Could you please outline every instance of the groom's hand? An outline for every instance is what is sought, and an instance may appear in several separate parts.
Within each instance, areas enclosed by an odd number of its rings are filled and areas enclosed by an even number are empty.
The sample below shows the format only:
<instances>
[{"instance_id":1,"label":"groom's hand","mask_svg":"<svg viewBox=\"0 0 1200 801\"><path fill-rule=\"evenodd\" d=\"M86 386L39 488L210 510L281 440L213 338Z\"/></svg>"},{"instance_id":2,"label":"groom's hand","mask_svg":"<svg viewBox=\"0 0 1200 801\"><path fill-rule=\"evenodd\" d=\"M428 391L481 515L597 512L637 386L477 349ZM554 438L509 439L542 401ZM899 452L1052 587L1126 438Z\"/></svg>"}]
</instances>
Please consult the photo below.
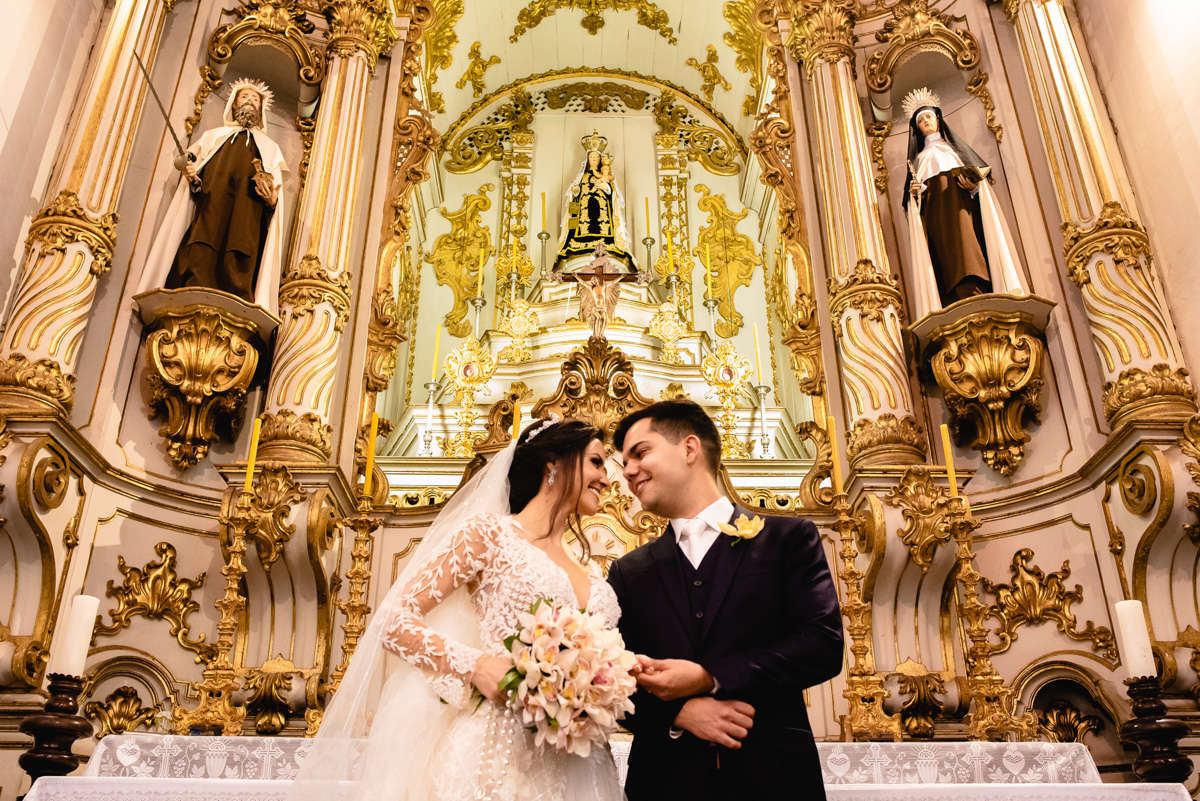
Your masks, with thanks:
<instances>
[{"instance_id":1,"label":"groom's hand","mask_svg":"<svg viewBox=\"0 0 1200 801\"><path fill-rule=\"evenodd\" d=\"M674 721L674 726L687 731L696 737L732 749L740 749L742 741L752 728L755 711L751 705L738 700L719 700L709 697L690 698L683 706Z\"/></svg>"},{"instance_id":2,"label":"groom's hand","mask_svg":"<svg viewBox=\"0 0 1200 801\"><path fill-rule=\"evenodd\" d=\"M707 693L714 688L713 676L702 666L689 660L677 659L655 659L642 656L638 658L642 668L637 678L638 684L644 689L660 699L668 701Z\"/></svg>"}]
</instances>

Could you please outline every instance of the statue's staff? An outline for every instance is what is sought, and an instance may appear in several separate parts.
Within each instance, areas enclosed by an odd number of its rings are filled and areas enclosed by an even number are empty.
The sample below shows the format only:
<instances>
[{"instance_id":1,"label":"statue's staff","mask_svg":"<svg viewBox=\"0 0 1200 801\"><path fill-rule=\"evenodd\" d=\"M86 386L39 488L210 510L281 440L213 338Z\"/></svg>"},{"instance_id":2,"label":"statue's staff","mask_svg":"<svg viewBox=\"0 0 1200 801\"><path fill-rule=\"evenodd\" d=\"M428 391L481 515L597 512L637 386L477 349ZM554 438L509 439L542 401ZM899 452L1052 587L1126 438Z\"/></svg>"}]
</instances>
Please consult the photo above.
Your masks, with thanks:
<instances>
[{"instance_id":1,"label":"statue's staff","mask_svg":"<svg viewBox=\"0 0 1200 801\"><path fill-rule=\"evenodd\" d=\"M180 156L190 162L196 162L196 155L185 150L171 123L168 113L162 101L154 87L147 69L135 50L133 56L146 80L151 94L164 119L167 130L170 134ZM198 179L194 181L190 177L188 182L195 183Z\"/></svg>"}]
</instances>

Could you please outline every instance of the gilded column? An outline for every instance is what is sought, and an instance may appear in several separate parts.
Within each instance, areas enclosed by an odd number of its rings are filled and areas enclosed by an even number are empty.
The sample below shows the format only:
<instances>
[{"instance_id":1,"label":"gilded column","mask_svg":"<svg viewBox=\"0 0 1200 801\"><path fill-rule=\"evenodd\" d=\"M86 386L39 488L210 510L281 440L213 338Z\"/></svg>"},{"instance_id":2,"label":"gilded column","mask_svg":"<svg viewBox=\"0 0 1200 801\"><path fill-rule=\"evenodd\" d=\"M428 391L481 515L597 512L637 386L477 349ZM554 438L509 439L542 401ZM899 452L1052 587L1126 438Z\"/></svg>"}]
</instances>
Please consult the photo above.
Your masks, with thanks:
<instances>
[{"instance_id":1,"label":"gilded column","mask_svg":"<svg viewBox=\"0 0 1200 801\"><path fill-rule=\"evenodd\" d=\"M265 459L324 463L332 454L330 417L342 332L349 318L350 248L354 228L357 190L362 179L361 141L364 130L368 84L379 56L393 46L397 35L386 0L322 0L320 6L328 22L328 67L307 180L297 203L297 233L282 276L279 293L281 323L267 392L260 456Z\"/></svg>"},{"instance_id":2,"label":"gilded column","mask_svg":"<svg viewBox=\"0 0 1200 801\"><path fill-rule=\"evenodd\" d=\"M812 125L816 137L828 288L839 353L839 366L848 412L848 457L855 464L895 464L921 461L926 441L915 420L901 333L903 321L899 286L891 276L872 176L869 148L854 80L854 0L798 0L793 9L793 26L786 43L794 59L801 64L812 103Z\"/></svg>"},{"instance_id":3,"label":"gilded column","mask_svg":"<svg viewBox=\"0 0 1200 801\"><path fill-rule=\"evenodd\" d=\"M50 184L49 200L30 225L9 318L0 343L0 410L32 412L66 412L74 402L75 372L80 349L99 280L111 268L118 218L115 210L148 86L134 60L136 56L151 66L164 21L176 0L116 0L91 62L66 143Z\"/></svg>"},{"instance_id":4,"label":"gilded column","mask_svg":"<svg viewBox=\"0 0 1200 801\"><path fill-rule=\"evenodd\" d=\"M1170 313L1153 266L1148 238L1141 222L1107 114L1086 71L1061 0L1004 0L1004 10L1017 31L1063 218L1064 248L1069 276L1081 292L1095 348L1099 356L1104 379L1102 400L1105 415L1112 426L1133 419L1185 418L1195 411L1195 394L1186 370Z\"/></svg>"}]
</instances>

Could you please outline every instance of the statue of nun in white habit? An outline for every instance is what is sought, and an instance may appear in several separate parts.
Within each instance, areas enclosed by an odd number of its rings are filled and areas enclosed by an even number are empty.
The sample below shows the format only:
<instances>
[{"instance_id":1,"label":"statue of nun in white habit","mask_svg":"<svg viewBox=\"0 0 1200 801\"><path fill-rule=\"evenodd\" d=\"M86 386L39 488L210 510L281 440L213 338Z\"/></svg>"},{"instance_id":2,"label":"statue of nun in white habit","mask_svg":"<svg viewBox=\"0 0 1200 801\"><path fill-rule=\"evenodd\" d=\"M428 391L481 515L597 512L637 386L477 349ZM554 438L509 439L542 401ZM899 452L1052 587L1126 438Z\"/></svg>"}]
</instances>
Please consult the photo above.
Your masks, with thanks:
<instances>
[{"instance_id":1,"label":"statue of nun in white habit","mask_svg":"<svg viewBox=\"0 0 1200 801\"><path fill-rule=\"evenodd\" d=\"M943 119L939 98L927 88L920 88L908 94L902 104L909 123L908 168L902 203L908 218L914 301L918 318L967 297L995 292L1018 295L1028 294L1019 270L1015 246L990 185L990 168L970 146L956 138Z\"/></svg>"}]
</instances>

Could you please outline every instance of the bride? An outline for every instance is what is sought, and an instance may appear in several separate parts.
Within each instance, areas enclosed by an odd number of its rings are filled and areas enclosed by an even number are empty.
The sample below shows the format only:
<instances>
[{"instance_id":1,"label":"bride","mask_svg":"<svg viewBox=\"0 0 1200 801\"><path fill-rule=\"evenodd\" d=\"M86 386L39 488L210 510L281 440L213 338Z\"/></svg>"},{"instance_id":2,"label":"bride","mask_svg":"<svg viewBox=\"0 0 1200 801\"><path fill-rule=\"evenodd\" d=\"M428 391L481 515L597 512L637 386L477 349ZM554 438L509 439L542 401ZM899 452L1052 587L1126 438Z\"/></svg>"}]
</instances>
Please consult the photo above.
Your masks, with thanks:
<instances>
[{"instance_id":1,"label":"bride","mask_svg":"<svg viewBox=\"0 0 1200 801\"><path fill-rule=\"evenodd\" d=\"M457 491L443 509L373 617L327 710L290 799L377 798L393 800L616 801L623 798L609 748L594 748L586 758L534 745L534 736L503 703L498 684L512 664L501 641L516 630L517 615L540 598L585 609L615 628L621 610L607 581L591 576L563 545L569 529L587 551L578 518L595 512L608 483L601 430L578 420L538 420Z\"/></svg>"}]
</instances>

